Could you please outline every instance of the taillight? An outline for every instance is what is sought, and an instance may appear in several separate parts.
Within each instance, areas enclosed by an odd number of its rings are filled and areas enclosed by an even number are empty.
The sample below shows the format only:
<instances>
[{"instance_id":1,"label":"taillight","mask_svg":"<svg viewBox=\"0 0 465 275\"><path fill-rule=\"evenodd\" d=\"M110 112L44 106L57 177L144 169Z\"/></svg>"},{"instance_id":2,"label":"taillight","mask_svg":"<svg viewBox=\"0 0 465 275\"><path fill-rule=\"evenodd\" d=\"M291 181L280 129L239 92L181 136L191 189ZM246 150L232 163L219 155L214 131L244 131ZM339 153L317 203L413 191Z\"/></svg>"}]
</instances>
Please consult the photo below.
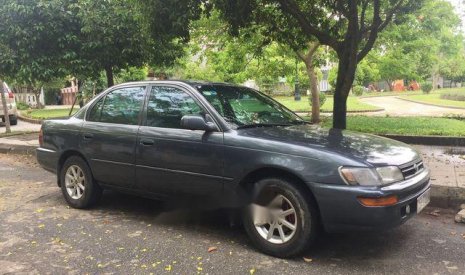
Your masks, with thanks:
<instances>
[{"instance_id":1,"label":"taillight","mask_svg":"<svg viewBox=\"0 0 465 275\"><path fill-rule=\"evenodd\" d=\"M41 148L43 145L43 133L42 128L39 133L39 144Z\"/></svg>"},{"instance_id":2,"label":"taillight","mask_svg":"<svg viewBox=\"0 0 465 275\"><path fill-rule=\"evenodd\" d=\"M9 97L10 98L14 98L14 94L11 92L8 93Z\"/></svg>"}]
</instances>

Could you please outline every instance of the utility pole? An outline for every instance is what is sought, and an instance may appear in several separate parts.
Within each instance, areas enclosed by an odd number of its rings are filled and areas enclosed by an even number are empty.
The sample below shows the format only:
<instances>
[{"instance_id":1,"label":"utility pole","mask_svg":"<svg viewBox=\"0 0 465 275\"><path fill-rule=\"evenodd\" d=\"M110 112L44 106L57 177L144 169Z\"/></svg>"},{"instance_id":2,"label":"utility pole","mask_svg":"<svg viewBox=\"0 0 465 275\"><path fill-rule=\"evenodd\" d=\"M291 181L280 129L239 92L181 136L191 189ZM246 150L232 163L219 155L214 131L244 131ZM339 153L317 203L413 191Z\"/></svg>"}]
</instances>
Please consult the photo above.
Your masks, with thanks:
<instances>
[{"instance_id":1,"label":"utility pole","mask_svg":"<svg viewBox=\"0 0 465 275\"><path fill-rule=\"evenodd\" d=\"M11 133L9 116L8 111L8 109L5 94L4 86L4 82L0 79L0 90L1 98L3 109L4 118L6 129L6 133Z\"/></svg>"}]
</instances>

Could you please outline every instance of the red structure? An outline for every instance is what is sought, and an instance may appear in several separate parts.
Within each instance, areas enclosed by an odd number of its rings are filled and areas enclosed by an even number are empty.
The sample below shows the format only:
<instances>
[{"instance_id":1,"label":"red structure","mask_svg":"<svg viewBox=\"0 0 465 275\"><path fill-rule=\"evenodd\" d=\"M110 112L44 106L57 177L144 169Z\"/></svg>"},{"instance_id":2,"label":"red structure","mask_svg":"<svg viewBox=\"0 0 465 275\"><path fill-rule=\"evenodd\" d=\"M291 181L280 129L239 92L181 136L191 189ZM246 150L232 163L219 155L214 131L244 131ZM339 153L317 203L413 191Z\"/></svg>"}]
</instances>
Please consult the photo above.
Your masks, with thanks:
<instances>
[{"instance_id":1,"label":"red structure","mask_svg":"<svg viewBox=\"0 0 465 275\"><path fill-rule=\"evenodd\" d=\"M78 91L78 87L76 86L71 86L73 87L69 87L61 89L62 103L62 105L72 105L76 97Z\"/></svg>"},{"instance_id":2,"label":"red structure","mask_svg":"<svg viewBox=\"0 0 465 275\"><path fill-rule=\"evenodd\" d=\"M420 90L420 85L415 81L414 80L409 82L408 86L405 85L405 81L403 80L395 80L394 82L393 80L391 87L392 87L392 91L405 91L409 90L412 91L416 90Z\"/></svg>"}]
</instances>

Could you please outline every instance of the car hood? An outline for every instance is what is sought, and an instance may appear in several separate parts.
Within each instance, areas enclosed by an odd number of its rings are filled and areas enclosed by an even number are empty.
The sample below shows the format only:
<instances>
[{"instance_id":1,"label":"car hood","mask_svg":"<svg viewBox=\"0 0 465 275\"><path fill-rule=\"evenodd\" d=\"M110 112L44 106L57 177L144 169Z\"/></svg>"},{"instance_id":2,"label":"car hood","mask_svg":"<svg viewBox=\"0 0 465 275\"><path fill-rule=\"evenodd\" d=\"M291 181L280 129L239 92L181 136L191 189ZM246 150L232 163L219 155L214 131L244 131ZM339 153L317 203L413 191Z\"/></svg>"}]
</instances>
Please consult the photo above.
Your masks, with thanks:
<instances>
[{"instance_id":1,"label":"car hood","mask_svg":"<svg viewBox=\"0 0 465 275\"><path fill-rule=\"evenodd\" d=\"M401 165L416 160L420 158L419 154L411 147L406 144L390 139L373 135L344 130L323 128L315 125L296 125L298 126L278 127L261 127L237 130L239 135L277 141L295 145L303 146L319 150L336 153L352 159L377 166L388 165Z\"/></svg>"}]
</instances>

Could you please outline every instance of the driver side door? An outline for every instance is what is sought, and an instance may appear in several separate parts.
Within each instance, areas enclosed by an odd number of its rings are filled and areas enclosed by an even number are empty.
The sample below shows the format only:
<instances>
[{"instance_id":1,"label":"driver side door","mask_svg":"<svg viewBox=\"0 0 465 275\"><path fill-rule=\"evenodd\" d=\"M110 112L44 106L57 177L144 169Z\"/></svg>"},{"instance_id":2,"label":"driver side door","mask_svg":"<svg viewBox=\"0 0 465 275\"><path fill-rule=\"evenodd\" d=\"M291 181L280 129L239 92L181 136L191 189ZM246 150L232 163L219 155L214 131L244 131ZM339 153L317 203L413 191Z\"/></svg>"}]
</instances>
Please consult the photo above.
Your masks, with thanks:
<instances>
[{"instance_id":1,"label":"driver side door","mask_svg":"<svg viewBox=\"0 0 465 275\"><path fill-rule=\"evenodd\" d=\"M202 195L209 195L221 192L223 187L223 132L208 132L197 130L181 129L181 118L186 115L205 115L206 111L192 93L181 87L166 84L152 86L148 96L143 124L140 128L137 146L136 173L136 183L138 188L153 193L171 195L189 194Z\"/></svg>"}]
</instances>

